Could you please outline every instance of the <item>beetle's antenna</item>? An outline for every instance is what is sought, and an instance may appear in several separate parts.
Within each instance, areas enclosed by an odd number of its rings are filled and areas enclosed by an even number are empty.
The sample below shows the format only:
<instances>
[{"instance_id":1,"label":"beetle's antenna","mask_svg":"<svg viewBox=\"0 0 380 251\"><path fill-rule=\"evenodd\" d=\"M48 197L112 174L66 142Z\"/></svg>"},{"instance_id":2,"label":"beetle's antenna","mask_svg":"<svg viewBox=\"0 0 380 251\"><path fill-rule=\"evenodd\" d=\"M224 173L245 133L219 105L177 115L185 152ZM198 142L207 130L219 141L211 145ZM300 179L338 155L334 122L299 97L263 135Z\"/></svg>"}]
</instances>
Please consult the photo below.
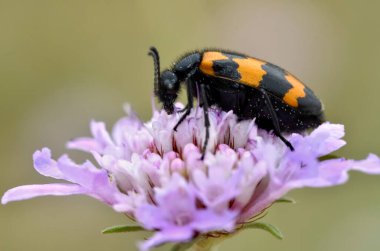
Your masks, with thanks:
<instances>
[{"instance_id":1,"label":"beetle's antenna","mask_svg":"<svg viewBox=\"0 0 380 251\"><path fill-rule=\"evenodd\" d=\"M156 48L152 46L149 50L148 55L153 57L154 63L154 92L157 96L157 94L159 90L160 69L159 54Z\"/></svg>"}]
</instances>

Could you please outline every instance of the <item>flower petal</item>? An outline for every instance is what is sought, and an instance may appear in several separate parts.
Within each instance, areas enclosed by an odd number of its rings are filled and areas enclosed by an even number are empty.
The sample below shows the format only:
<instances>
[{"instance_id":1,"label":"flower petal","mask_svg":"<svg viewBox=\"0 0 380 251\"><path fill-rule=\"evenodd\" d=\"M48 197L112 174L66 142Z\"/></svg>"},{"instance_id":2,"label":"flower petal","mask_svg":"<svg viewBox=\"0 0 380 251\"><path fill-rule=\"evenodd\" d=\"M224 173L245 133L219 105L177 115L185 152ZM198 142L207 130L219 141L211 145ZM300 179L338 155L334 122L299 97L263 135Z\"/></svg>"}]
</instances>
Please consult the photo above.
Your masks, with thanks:
<instances>
[{"instance_id":1,"label":"flower petal","mask_svg":"<svg viewBox=\"0 0 380 251\"><path fill-rule=\"evenodd\" d=\"M107 132L105 124L102 122L91 121L90 127L91 129L92 134L95 140L104 148L105 148L109 146L114 146L114 144L108 132Z\"/></svg>"},{"instance_id":2,"label":"flower petal","mask_svg":"<svg viewBox=\"0 0 380 251\"><path fill-rule=\"evenodd\" d=\"M192 237L193 236L193 232L191 230L182 228L178 229L174 228L175 229L171 229L160 232L155 233L152 237L147 240L147 241L139 243L138 247L140 251L148 251L152 248L165 243L170 242L185 242L189 241Z\"/></svg>"},{"instance_id":3,"label":"flower petal","mask_svg":"<svg viewBox=\"0 0 380 251\"><path fill-rule=\"evenodd\" d=\"M86 152L100 152L103 150L101 144L100 146L99 142L92 138L88 138L82 137L84 138L78 138L71 141L70 141L66 144L67 148L72 149L80 150Z\"/></svg>"},{"instance_id":4,"label":"flower petal","mask_svg":"<svg viewBox=\"0 0 380 251\"><path fill-rule=\"evenodd\" d=\"M88 191L88 194L90 194L94 197L108 204L112 205L118 203L116 195L121 194L117 187L115 183L110 181L107 171L103 169L98 169L89 162L86 162L82 165L78 165L73 162L66 156L63 156L58 160L57 165L59 169L64 175L65 179L71 182L76 183L80 185Z\"/></svg>"},{"instance_id":5,"label":"flower petal","mask_svg":"<svg viewBox=\"0 0 380 251\"><path fill-rule=\"evenodd\" d=\"M46 148L44 148L40 151L36 151L33 156L34 164L35 169L41 174L45 176L50 177L57 179L64 179L64 175L62 173L57 167L56 161L52 160L51 157L51 153L50 149Z\"/></svg>"},{"instance_id":6,"label":"flower petal","mask_svg":"<svg viewBox=\"0 0 380 251\"><path fill-rule=\"evenodd\" d=\"M80 194L84 194L85 190L78 185L72 184L44 184L40 185L26 185L13 188L7 191L3 196L1 201L2 205L12 201L16 201L30 199L35 197L51 195L58 196L62 196Z\"/></svg>"},{"instance_id":7,"label":"flower petal","mask_svg":"<svg viewBox=\"0 0 380 251\"><path fill-rule=\"evenodd\" d=\"M361 171L368 174L380 174L380 159L377 155L373 154L369 154L369 156L364 160L359 161L355 161L352 168L354 170Z\"/></svg>"}]
</instances>

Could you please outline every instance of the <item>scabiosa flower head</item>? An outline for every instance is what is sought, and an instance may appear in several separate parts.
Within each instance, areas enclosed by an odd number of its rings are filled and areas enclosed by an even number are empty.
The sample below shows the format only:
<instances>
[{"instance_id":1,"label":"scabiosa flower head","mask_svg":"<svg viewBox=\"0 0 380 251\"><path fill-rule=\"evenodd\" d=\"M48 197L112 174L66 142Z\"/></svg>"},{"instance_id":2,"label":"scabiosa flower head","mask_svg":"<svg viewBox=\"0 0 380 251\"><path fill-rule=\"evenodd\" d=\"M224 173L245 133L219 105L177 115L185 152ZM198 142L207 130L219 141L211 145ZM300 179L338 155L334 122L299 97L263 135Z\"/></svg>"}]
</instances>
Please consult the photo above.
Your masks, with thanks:
<instances>
[{"instance_id":1,"label":"scabiosa flower head","mask_svg":"<svg viewBox=\"0 0 380 251\"><path fill-rule=\"evenodd\" d=\"M309 134L292 134L287 137L296 150L292 152L281 140L272 134L257 128L254 120L238 121L236 116L231 112L223 112L217 109L210 109L210 139L203 161L200 149L205 138L204 121L202 108L195 108L175 132L173 128L179 119L179 114L168 115L165 111L155 111L152 119L146 123L142 122L130 108L126 106L127 116L118 121L109 134L103 122L91 122L92 138L79 138L68 143L69 148L85 151L93 155L97 163L87 162L78 165L65 155L56 160L52 159L50 150L46 148L34 153L34 168L42 175L68 181L69 183L20 186L7 191L2 198L3 204L13 201L22 200L44 195L61 195L84 194L95 198L111 206L118 212L126 214L145 229L155 232L148 240L139 243L140 250L149 250L153 247L169 242L176 243L190 242L196 238L223 235L238 231L246 224L261 215L265 210L291 190L304 187L324 187L338 185L347 181L349 170L356 170L371 174L380 174L380 159L373 154L364 160L357 161L340 158L320 160L324 156L330 154L343 146L344 129L342 125L324 123Z\"/></svg>"}]
</instances>

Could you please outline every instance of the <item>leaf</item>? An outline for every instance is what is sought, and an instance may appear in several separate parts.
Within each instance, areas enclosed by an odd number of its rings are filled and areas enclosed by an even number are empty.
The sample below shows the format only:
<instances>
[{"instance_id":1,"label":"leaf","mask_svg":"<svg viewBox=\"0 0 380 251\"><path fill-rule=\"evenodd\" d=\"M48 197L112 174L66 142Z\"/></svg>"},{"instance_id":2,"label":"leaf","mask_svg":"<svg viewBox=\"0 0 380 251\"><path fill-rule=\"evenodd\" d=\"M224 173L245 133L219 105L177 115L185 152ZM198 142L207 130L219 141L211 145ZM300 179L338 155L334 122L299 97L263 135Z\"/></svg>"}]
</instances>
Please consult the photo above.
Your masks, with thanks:
<instances>
[{"instance_id":1,"label":"leaf","mask_svg":"<svg viewBox=\"0 0 380 251\"><path fill-rule=\"evenodd\" d=\"M268 223L258 222L254 222L250 224L248 224L243 226L243 229L259 229L264 230L268 232L274 236L275 237L281 240L283 239L283 235L280 230L276 227Z\"/></svg>"},{"instance_id":2,"label":"leaf","mask_svg":"<svg viewBox=\"0 0 380 251\"><path fill-rule=\"evenodd\" d=\"M295 200L291 198L284 197L279 199L273 202L276 203L291 203L293 204L297 202Z\"/></svg>"},{"instance_id":3,"label":"leaf","mask_svg":"<svg viewBox=\"0 0 380 251\"><path fill-rule=\"evenodd\" d=\"M119 226L112 226L107 228L103 230L102 231L103 235L104 234L116 233L129 232L146 231L146 229L145 229L140 226L135 226L121 225Z\"/></svg>"}]
</instances>

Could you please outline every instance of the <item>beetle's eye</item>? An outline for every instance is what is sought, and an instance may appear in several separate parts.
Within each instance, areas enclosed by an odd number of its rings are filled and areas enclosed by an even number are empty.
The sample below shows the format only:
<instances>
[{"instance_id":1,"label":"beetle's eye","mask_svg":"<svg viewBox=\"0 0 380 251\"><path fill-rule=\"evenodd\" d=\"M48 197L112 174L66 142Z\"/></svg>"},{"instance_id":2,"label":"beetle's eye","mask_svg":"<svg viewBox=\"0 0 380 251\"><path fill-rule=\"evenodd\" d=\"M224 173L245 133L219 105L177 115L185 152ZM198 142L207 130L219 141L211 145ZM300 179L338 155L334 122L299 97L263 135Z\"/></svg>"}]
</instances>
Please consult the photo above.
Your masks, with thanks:
<instances>
[{"instance_id":1,"label":"beetle's eye","mask_svg":"<svg viewBox=\"0 0 380 251\"><path fill-rule=\"evenodd\" d=\"M172 90L178 88L177 83L178 83L178 79L176 75L173 72L169 71L164 71L161 75L161 83L164 88L168 90Z\"/></svg>"}]
</instances>

